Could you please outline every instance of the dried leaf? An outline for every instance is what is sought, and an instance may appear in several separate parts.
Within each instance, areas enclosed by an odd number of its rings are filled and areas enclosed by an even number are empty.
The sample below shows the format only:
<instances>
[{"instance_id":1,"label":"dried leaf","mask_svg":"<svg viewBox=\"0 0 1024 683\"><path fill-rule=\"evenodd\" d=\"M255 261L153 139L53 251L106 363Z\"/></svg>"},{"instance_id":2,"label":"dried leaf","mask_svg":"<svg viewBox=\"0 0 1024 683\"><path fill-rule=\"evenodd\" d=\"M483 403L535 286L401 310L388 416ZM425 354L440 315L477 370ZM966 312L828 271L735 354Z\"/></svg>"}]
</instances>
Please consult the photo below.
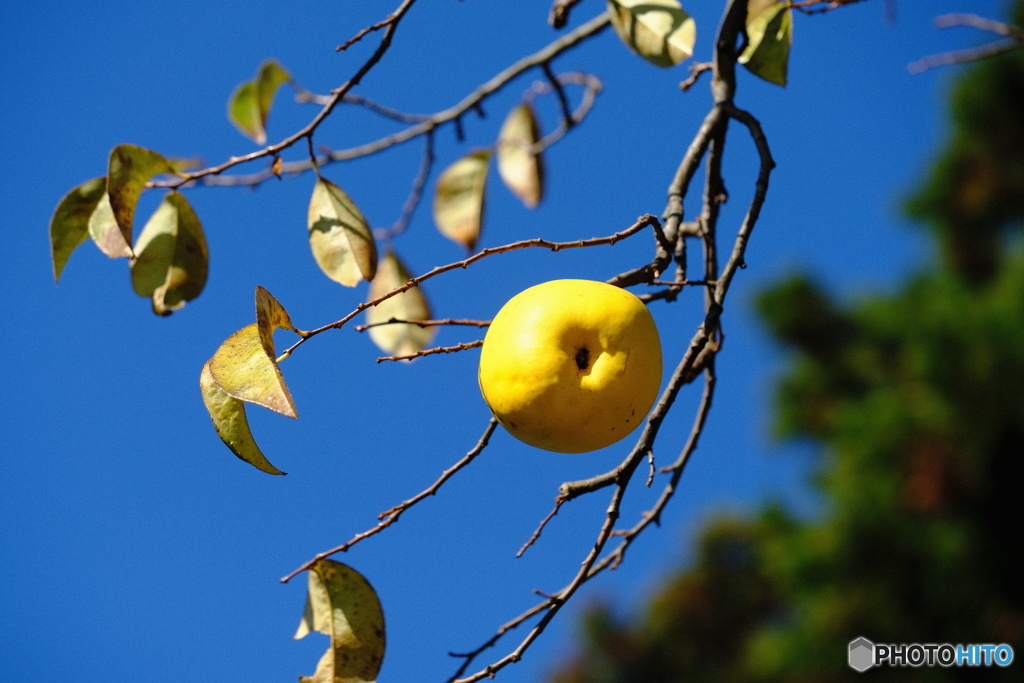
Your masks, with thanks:
<instances>
[{"instance_id":1,"label":"dried leaf","mask_svg":"<svg viewBox=\"0 0 1024 683\"><path fill-rule=\"evenodd\" d=\"M381 324L393 320L423 320L432 318L429 305L420 287L413 287L366 310L366 323L373 326L368 329L371 340L386 353L405 355L414 353L424 348L435 335L436 328L405 323ZM371 284L367 301L374 300L407 283L413 276L395 254L389 251L381 262L377 275Z\"/></svg>"},{"instance_id":2,"label":"dried leaf","mask_svg":"<svg viewBox=\"0 0 1024 683\"><path fill-rule=\"evenodd\" d=\"M511 110L505 120L499 133L497 147L497 165L500 176L507 187L529 208L535 208L540 202L543 192L544 169L542 159L539 153L533 153L532 148L540 138L539 126L533 108L524 102Z\"/></svg>"},{"instance_id":3,"label":"dried leaf","mask_svg":"<svg viewBox=\"0 0 1024 683\"><path fill-rule=\"evenodd\" d=\"M268 354L264 347L258 324L254 323L241 329L223 342L210 361L210 370L214 379L224 392L238 399L261 405L281 414L294 418L298 417L293 400L281 374L272 352Z\"/></svg>"},{"instance_id":4,"label":"dried leaf","mask_svg":"<svg viewBox=\"0 0 1024 683\"><path fill-rule=\"evenodd\" d=\"M255 80L240 84L228 101L228 118L241 132L262 146L266 143L266 124L273 99L280 85L291 81L290 75L275 60L268 60L262 65Z\"/></svg>"},{"instance_id":5,"label":"dried leaf","mask_svg":"<svg viewBox=\"0 0 1024 683\"><path fill-rule=\"evenodd\" d=\"M318 178L311 199L308 212L308 224L310 244L316 262L328 277L344 286L354 286L361 280L373 280L377 266L377 250L372 232L365 218L353 201L341 188L326 179Z\"/></svg>"},{"instance_id":6,"label":"dried leaf","mask_svg":"<svg viewBox=\"0 0 1024 683\"><path fill-rule=\"evenodd\" d=\"M633 51L657 66L668 67L678 64L692 55L696 37L695 22L676 0L608 0L608 10L612 25L623 42Z\"/></svg>"},{"instance_id":7,"label":"dried leaf","mask_svg":"<svg viewBox=\"0 0 1024 683\"><path fill-rule=\"evenodd\" d=\"M466 156L447 167L438 178L434 197L433 212L435 223L442 234L472 251L478 242L482 226L486 178L489 166L490 153L486 151L477 151Z\"/></svg>"},{"instance_id":8,"label":"dried leaf","mask_svg":"<svg viewBox=\"0 0 1024 683\"><path fill-rule=\"evenodd\" d=\"M132 263L131 271L133 287L137 294L152 298L154 312L160 315L167 315L200 295L206 282L208 270L208 249L202 227L196 214L183 195L171 190L146 224L134 248L136 256Z\"/></svg>"},{"instance_id":9,"label":"dried leaf","mask_svg":"<svg viewBox=\"0 0 1024 683\"><path fill-rule=\"evenodd\" d=\"M275 350L273 338L274 331L279 328L287 329L295 332L301 336L305 336L305 332L300 330L293 325L287 312L277 299L261 286L257 286L255 295L257 324L262 345L265 352L271 358L275 358Z\"/></svg>"},{"instance_id":10,"label":"dried leaf","mask_svg":"<svg viewBox=\"0 0 1024 683\"><path fill-rule=\"evenodd\" d=\"M210 370L210 361L203 365L200 380L200 385L204 402L218 435L238 458L269 474L282 475L287 474L277 469L266 459L255 442L248 424L243 402L225 393L216 383Z\"/></svg>"},{"instance_id":11,"label":"dried leaf","mask_svg":"<svg viewBox=\"0 0 1024 683\"><path fill-rule=\"evenodd\" d=\"M385 630L384 617L378 596L367 580L353 569L341 563L330 560L317 560L308 571L308 595L303 618L295 635L296 640L302 638L314 630L331 636L331 646L320 660L314 676L299 676L301 683L373 683L376 679L382 663L385 650Z\"/></svg>"},{"instance_id":12,"label":"dried leaf","mask_svg":"<svg viewBox=\"0 0 1024 683\"><path fill-rule=\"evenodd\" d=\"M792 42L792 13L786 2L777 2L773 0L749 0L746 31L749 43L737 61L742 64L753 74L769 82L782 86L787 84L789 54Z\"/></svg>"},{"instance_id":13,"label":"dried leaf","mask_svg":"<svg viewBox=\"0 0 1024 683\"><path fill-rule=\"evenodd\" d=\"M111 210L124 242L128 245L132 244L133 222L137 202L147 182L153 177L160 174L177 174L175 166L157 152L132 145L122 144L112 150L109 158L107 191Z\"/></svg>"},{"instance_id":14,"label":"dried leaf","mask_svg":"<svg viewBox=\"0 0 1024 683\"><path fill-rule=\"evenodd\" d=\"M55 280L59 281L60 275L72 252L89 237L89 221L106 192L106 177L101 177L87 181L73 189L60 201L51 220L50 227L51 250Z\"/></svg>"}]
</instances>

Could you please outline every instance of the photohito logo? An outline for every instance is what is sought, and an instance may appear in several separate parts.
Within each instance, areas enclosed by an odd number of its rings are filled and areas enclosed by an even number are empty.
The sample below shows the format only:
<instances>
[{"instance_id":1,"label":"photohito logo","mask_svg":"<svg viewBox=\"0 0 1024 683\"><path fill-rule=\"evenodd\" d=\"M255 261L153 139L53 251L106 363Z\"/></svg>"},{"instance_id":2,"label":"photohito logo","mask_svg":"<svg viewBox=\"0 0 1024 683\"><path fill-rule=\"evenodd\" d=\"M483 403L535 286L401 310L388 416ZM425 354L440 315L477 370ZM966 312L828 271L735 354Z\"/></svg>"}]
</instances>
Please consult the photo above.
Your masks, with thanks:
<instances>
[{"instance_id":1,"label":"photohito logo","mask_svg":"<svg viewBox=\"0 0 1024 683\"><path fill-rule=\"evenodd\" d=\"M859 637L849 643L848 650L848 665L860 673L874 666L940 666L944 667L957 666L994 666L1005 667L1010 665L1014 658L1013 648L1006 644L877 644L863 637Z\"/></svg>"}]
</instances>

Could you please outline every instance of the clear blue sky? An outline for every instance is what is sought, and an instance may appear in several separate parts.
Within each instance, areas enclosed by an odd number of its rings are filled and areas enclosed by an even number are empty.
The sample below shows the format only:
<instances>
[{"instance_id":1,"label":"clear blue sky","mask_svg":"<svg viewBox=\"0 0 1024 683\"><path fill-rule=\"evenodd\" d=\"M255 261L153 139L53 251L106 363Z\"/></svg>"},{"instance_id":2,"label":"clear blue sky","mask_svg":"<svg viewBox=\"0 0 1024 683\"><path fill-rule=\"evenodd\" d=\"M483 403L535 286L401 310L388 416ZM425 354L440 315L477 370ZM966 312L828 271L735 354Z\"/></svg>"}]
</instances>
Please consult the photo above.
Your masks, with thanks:
<instances>
[{"instance_id":1,"label":"clear blue sky","mask_svg":"<svg viewBox=\"0 0 1024 683\"><path fill-rule=\"evenodd\" d=\"M198 188L186 194L204 223L211 249L211 274L205 294L168 319L157 319L131 290L126 263L110 261L86 243L73 255L58 287L52 277L46 228L57 201L76 184L103 174L109 148L124 142L213 163L255 149L224 118L226 97L268 57L276 57L309 89L323 93L347 79L377 39L338 55L333 47L392 10L399 2L73 2L42 0L0 5L0 57L6 76L0 111L5 163L0 168L0 309L11 331L2 381L4 435L0 447L0 670L8 681L282 681L313 672L327 639L291 640L305 601L304 579L282 586L277 579L308 558L374 524L377 513L419 491L475 443L489 417L475 385L476 351L379 366L371 341L349 329L314 339L283 366L302 419L296 422L250 407L252 427L266 455L290 476L270 477L238 461L216 438L196 388L200 367L225 337L253 320L253 289L261 283L285 303L297 325L309 329L340 318L364 298L366 286L344 290L317 271L306 240L305 213L313 181L308 175L252 190ZM874 0L819 17L797 16L789 87L783 90L741 73L737 102L761 120L778 163L769 198L724 315L728 340L719 360L720 388L704 439L663 524L636 544L623 567L589 586L524 659L498 680L535 681L572 641L577 608L597 598L628 606L688 553L687 541L708 515L778 496L810 511L815 503L800 483L813 449L770 439L770 395L783 356L758 326L749 305L758 289L795 269L809 269L842 295L862 295L900 281L928 256L928 243L898 216L900 194L921 174L945 130L943 99L953 68L909 77L905 64L926 54L975 44L984 37L970 29L935 30L930 19L943 12L968 11L999 18L1003 3L989 0L893 1L896 22L887 25L884 2ZM604 493L571 503L523 559L513 555L548 510L560 482L606 471L629 446L573 457L536 451L499 432L481 460L389 530L340 558L366 575L382 596L390 641L380 681L443 681L455 669L446 652L473 648L534 601L532 589L556 590L569 579L592 540L607 500ZM548 153L549 196L537 211L526 211L492 176L484 247L537 236L560 240L611 234L646 212L661 213L670 175L710 104L705 81L685 95L676 89L686 69L658 70L628 53L611 31L555 62L556 69L592 71L606 84L589 119ZM448 107L501 68L557 37L545 22L549 1L420 0L398 31L394 48L357 91L404 111L427 113ZM621 247L573 254L515 253L428 283L427 292L437 317L490 318L505 299L530 284L558 277L606 278L646 258L646 237ZM326 167L325 175L348 190L375 226L396 219L419 160L415 143L369 159ZM504 113L538 75L531 72L494 98L485 119L468 118L464 144L447 128L437 135L440 166L493 139ZM462 257L461 249L437 236L425 205L395 246L416 273ZM318 141L340 148L374 138L389 125L361 112L342 111L322 129ZM699 296L655 309L670 367L687 342ZM752 146L735 134L728 149L727 183L739 199L755 175ZM316 110L283 94L271 115L270 139L277 140L304 124ZM697 387L681 399L659 442L663 459L673 458L686 436ZM707 60L721 2L689 1L698 23L697 59ZM625 509L629 520L650 504L651 492L634 491ZM443 329L440 345L478 338L477 330ZM605 3L591 0L577 6L573 26L594 15ZM540 115L551 126L556 110L547 100ZM140 217L158 201L146 195Z\"/></svg>"}]
</instances>

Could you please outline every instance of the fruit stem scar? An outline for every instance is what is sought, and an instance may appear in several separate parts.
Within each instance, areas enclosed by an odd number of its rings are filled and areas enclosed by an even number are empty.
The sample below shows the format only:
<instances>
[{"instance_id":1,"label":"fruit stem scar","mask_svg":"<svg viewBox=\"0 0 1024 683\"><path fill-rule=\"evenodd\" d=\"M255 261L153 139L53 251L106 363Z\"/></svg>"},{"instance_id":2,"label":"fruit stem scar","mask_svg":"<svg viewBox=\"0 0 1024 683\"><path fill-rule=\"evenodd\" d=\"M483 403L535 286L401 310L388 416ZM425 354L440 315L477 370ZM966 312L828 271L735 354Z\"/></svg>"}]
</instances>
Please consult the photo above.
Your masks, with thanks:
<instances>
[{"instance_id":1,"label":"fruit stem scar","mask_svg":"<svg viewBox=\"0 0 1024 683\"><path fill-rule=\"evenodd\" d=\"M589 352L587 348L580 348L576 354L575 359L578 369L583 370L587 369L589 365Z\"/></svg>"}]
</instances>

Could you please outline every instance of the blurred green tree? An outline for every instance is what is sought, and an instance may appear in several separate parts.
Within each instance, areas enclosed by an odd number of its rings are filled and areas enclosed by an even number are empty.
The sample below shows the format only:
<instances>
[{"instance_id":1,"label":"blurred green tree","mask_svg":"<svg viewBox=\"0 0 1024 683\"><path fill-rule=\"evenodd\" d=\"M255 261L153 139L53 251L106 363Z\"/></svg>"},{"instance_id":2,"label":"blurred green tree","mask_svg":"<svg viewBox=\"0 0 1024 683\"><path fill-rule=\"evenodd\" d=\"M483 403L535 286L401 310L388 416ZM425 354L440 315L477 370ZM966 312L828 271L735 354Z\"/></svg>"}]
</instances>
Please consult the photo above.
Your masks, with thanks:
<instances>
[{"instance_id":1,"label":"blurred green tree","mask_svg":"<svg viewBox=\"0 0 1024 683\"><path fill-rule=\"evenodd\" d=\"M821 446L811 483L821 493L821 515L806 520L775 504L765 504L758 514L713 520L702 532L692 564L670 577L635 617L619 617L613 606L593 606L583 620L580 651L550 676L554 683L663 683L683 681L831 681L857 678L846 662L847 644L860 635L877 642L1008 643L1020 649L1024 636L1024 554L1018 551L1024 522L1024 252L1024 49L967 66L951 94L952 135L908 203L908 212L931 230L939 247L936 259L897 291L849 304L837 302L806 276L794 276L760 295L757 308L769 330L792 354L777 394L777 431L782 438L809 439ZM928 667L872 670L873 680L929 681L1002 679L1020 664L1007 670ZM1024 1L1017 0L1011 21L1024 26Z\"/></svg>"}]
</instances>

